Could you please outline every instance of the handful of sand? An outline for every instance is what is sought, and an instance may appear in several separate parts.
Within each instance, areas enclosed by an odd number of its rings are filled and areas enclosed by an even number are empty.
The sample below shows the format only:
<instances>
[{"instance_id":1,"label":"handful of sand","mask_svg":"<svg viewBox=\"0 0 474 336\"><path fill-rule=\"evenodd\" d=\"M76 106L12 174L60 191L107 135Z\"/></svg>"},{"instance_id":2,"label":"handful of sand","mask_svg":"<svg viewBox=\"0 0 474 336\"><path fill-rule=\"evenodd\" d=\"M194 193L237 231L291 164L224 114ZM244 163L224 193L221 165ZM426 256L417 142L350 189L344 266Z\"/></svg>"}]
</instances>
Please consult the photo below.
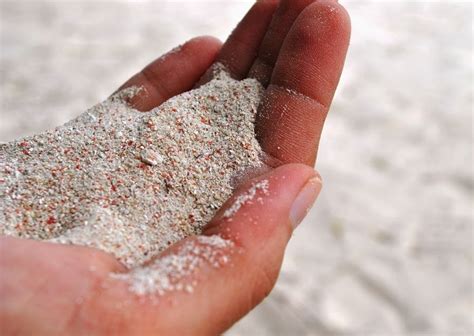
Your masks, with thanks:
<instances>
[{"instance_id":1,"label":"handful of sand","mask_svg":"<svg viewBox=\"0 0 474 336\"><path fill-rule=\"evenodd\" d=\"M233 178L246 170L261 167L261 150L254 133L254 119L263 91L262 86L254 79L236 81L222 70L210 83L175 97L149 112L142 113L127 105L126 100L137 93L138 88L130 88L122 91L85 112L75 119L51 131L0 145L0 233L13 236L96 247L112 254L130 268L142 264L175 242L193 234L199 233L233 191Z\"/></svg>"}]
</instances>

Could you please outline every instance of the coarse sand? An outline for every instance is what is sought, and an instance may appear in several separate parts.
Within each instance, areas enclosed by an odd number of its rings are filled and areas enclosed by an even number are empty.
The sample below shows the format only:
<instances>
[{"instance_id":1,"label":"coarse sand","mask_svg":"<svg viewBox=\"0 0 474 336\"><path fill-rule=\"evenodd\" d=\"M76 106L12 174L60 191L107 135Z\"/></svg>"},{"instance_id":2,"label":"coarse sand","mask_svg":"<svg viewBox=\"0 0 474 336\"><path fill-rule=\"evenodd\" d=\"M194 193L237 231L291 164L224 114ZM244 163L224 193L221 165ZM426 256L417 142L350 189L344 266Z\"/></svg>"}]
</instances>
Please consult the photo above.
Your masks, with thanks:
<instances>
[{"instance_id":1,"label":"coarse sand","mask_svg":"<svg viewBox=\"0 0 474 336\"><path fill-rule=\"evenodd\" d=\"M143 88L125 89L85 112L77 118L51 131L2 144L0 148L0 233L12 236L94 247L110 253L129 268L140 266L177 241L194 234L199 234L204 226L232 193L236 178L247 171L261 167L261 150L254 133L254 119L263 91L262 87L255 79L234 80L221 69L212 81L198 88L175 97L149 112L142 113L130 107L126 102ZM220 236L201 243L209 247L216 241L220 247L231 244L219 242ZM170 268L160 263L160 275ZM146 286L141 286L139 291L147 292ZM138 279L144 273L137 269ZM239 209L230 209L227 215Z\"/></svg>"}]
</instances>

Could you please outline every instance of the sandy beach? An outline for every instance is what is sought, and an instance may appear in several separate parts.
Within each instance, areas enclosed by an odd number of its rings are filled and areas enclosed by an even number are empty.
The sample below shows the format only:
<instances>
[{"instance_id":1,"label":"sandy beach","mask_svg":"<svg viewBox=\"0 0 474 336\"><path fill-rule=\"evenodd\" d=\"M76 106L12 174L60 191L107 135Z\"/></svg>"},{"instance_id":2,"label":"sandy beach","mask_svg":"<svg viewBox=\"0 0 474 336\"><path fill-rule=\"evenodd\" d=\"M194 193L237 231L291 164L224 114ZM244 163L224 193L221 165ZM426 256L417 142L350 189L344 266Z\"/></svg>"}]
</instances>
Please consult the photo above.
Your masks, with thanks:
<instances>
[{"instance_id":1,"label":"sandy beach","mask_svg":"<svg viewBox=\"0 0 474 336\"><path fill-rule=\"evenodd\" d=\"M473 123L472 4L468 2L364 1L341 1L352 16L353 33L345 70L323 133L317 166L325 184L317 203L290 242L280 278L273 292L260 306L233 327L226 335L401 335L458 336L474 334L473 249ZM134 73L167 50L196 35L214 35L224 40L253 1L185 1L181 2L131 1L10 1L0 0L0 141L7 141L54 127L74 118L87 108L104 99Z\"/></svg>"}]
</instances>

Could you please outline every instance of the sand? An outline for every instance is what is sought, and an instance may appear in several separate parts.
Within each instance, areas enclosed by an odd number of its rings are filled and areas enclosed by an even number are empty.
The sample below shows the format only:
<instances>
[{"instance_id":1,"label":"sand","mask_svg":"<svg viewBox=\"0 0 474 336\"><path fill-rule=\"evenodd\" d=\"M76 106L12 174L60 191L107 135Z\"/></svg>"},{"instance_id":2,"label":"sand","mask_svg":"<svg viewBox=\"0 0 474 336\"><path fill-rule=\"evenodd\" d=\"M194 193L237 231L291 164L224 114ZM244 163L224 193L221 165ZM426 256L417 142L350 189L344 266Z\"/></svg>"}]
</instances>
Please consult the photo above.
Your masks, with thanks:
<instances>
[{"instance_id":1,"label":"sand","mask_svg":"<svg viewBox=\"0 0 474 336\"><path fill-rule=\"evenodd\" d=\"M146 296L154 301L159 300L159 297L173 291L180 291L188 293L192 293L198 284L198 278L192 276L197 270L205 265L215 268L219 268L225 265L230 261L232 254L236 252L232 241L224 239L217 235L210 236L197 236L196 240L187 240L175 251L157 259L146 265L134 268L131 272L125 273L111 273L110 277L121 280L127 283L131 292L139 296Z\"/></svg>"},{"instance_id":2,"label":"sand","mask_svg":"<svg viewBox=\"0 0 474 336\"><path fill-rule=\"evenodd\" d=\"M128 267L132 268L143 264L174 243L190 235L199 234L204 226L232 193L237 179L248 171L261 167L261 150L254 133L254 118L264 88L254 79L240 81L232 80L220 66L215 79L199 88L175 97L149 112L143 113L132 108L125 102L143 88L129 88L116 94L85 112L75 119L51 131L9 142L0 146L0 180L2 188L0 203L0 233L12 236L94 247L110 253ZM248 197L228 211L234 213Z\"/></svg>"}]
</instances>

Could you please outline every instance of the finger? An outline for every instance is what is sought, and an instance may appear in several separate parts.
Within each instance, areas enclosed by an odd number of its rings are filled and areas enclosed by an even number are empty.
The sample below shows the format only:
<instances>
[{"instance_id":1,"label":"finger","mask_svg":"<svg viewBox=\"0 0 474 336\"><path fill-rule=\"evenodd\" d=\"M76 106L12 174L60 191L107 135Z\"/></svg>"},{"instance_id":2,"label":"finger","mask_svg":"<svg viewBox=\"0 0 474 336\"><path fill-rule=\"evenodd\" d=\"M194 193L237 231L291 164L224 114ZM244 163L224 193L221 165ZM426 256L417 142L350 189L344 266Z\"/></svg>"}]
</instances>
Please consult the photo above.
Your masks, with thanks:
<instances>
[{"instance_id":1,"label":"finger","mask_svg":"<svg viewBox=\"0 0 474 336\"><path fill-rule=\"evenodd\" d=\"M280 52L271 80L259 109L256 122L256 133L263 150L272 157L283 163L298 162L313 165L316 159L318 145L324 122L341 74L350 36L350 19L344 8L340 4L327 0L313 3L302 12L295 22L288 35Z\"/></svg>"},{"instance_id":2,"label":"finger","mask_svg":"<svg viewBox=\"0 0 474 336\"><path fill-rule=\"evenodd\" d=\"M277 278L285 248L293 229L306 213L309 206L315 199L321 186L318 176L311 168L303 165L294 164L280 167L266 175L251 181L237 192L224 206L202 236L192 237L173 246L151 264L119 278L112 277L102 294L82 310L95 311L88 316L100 316L100 321L94 321L98 324L119 325L123 333L132 334L195 335L205 335L221 333L256 305L270 292ZM118 300L122 305L112 321L103 320L111 316L110 309ZM162 288L162 293L157 292L157 288ZM124 324L131 329L123 329Z\"/></svg>"},{"instance_id":3,"label":"finger","mask_svg":"<svg viewBox=\"0 0 474 336\"><path fill-rule=\"evenodd\" d=\"M154 61L136 74L119 88L122 89L133 86L143 87L145 89L129 101L130 104L135 108L141 111L147 111L159 105L168 99L176 95L191 89L213 62L221 46L221 42L215 38L207 36L195 38L176 48Z\"/></svg>"},{"instance_id":4,"label":"finger","mask_svg":"<svg viewBox=\"0 0 474 336\"><path fill-rule=\"evenodd\" d=\"M101 279L111 272L125 271L124 267L111 256L103 252L89 248L56 244L16 238L2 237L0 243L0 324L4 333L10 335L27 335L42 334L46 335L67 334L68 322L78 309L80 301L87 297L93 291Z\"/></svg>"},{"instance_id":5,"label":"finger","mask_svg":"<svg viewBox=\"0 0 474 336\"><path fill-rule=\"evenodd\" d=\"M258 55L253 63L249 72L249 77L256 78L265 86L268 84L281 47L286 36L293 24L295 20L304 8L305 8L315 0L283 0L278 8L264 37L259 49Z\"/></svg>"},{"instance_id":6,"label":"finger","mask_svg":"<svg viewBox=\"0 0 474 336\"><path fill-rule=\"evenodd\" d=\"M260 44L263 37L271 20L272 16L278 5L279 0L261 0L256 2L228 38L222 47L216 61L223 64L229 72L233 78L240 79L246 77L247 73L255 58ZM200 84L205 83L210 80L212 76L212 68L204 77Z\"/></svg>"}]
</instances>

